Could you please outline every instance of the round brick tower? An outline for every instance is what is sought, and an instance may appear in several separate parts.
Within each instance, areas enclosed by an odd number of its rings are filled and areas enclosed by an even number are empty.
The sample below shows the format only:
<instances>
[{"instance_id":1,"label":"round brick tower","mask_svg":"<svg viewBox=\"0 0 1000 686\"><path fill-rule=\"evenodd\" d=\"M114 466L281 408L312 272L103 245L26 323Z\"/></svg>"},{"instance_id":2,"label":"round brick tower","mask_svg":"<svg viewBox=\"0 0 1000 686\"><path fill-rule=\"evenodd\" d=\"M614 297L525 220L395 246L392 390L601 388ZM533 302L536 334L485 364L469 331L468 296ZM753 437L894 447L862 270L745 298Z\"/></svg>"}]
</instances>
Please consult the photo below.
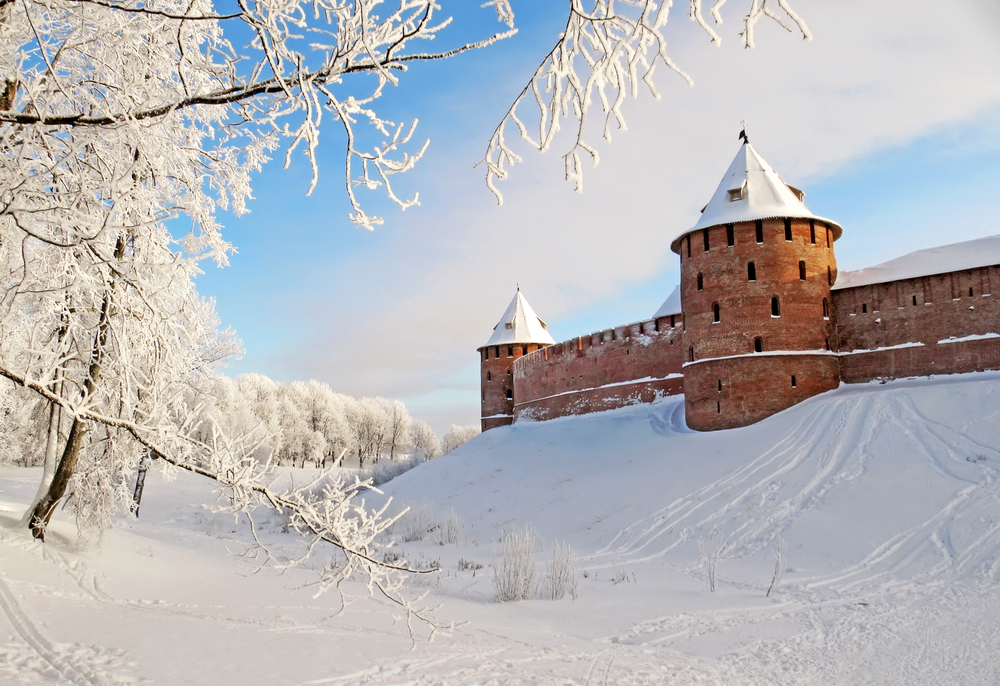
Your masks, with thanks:
<instances>
[{"instance_id":1,"label":"round brick tower","mask_svg":"<svg viewBox=\"0 0 1000 686\"><path fill-rule=\"evenodd\" d=\"M493 334L487 343L479 348L481 368L481 431L511 424L514 416L515 394L513 371L515 360L525 354L552 345L555 341L547 331L547 326L535 313L518 288L516 295L496 326Z\"/></svg>"},{"instance_id":2,"label":"round brick tower","mask_svg":"<svg viewBox=\"0 0 1000 686\"><path fill-rule=\"evenodd\" d=\"M715 430L749 425L839 384L839 362L830 348L834 333L831 287L837 276L833 242L843 234L840 224L814 215L802 204L803 192L784 183L747 141L741 148L697 224L672 242L671 247L681 258L681 295L683 314L684 389L687 425L696 430Z\"/></svg>"}]
</instances>

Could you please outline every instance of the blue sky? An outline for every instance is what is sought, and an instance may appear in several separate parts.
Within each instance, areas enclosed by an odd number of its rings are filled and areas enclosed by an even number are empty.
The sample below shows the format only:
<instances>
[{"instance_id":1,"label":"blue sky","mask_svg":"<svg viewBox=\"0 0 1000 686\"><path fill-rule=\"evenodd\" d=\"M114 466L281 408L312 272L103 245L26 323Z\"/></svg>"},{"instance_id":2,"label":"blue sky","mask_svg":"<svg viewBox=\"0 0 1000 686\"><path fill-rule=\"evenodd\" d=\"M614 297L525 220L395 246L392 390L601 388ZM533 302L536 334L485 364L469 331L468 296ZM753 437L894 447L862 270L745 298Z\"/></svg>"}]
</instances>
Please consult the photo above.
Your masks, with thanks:
<instances>
[{"instance_id":1,"label":"blue sky","mask_svg":"<svg viewBox=\"0 0 1000 686\"><path fill-rule=\"evenodd\" d=\"M730 0L725 7L721 48L712 47L677 3L668 30L673 58L695 79L694 89L663 68L657 72L660 102L645 93L625 107L629 130L600 145L601 165L588 171L582 196L563 180L563 138L544 156L523 148L524 162L502 186L506 202L499 208L475 165L494 128L553 41L562 23L564 2L514 2L519 35L487 49L412 69L376 106L382 116L399 121L420 120L416 138L432 140L419 166L396 181L400 195L420 191L421 205L400 213L375 193L365 196L366 206L387 219L374 233L355 228L347 219L339 132L328 125L320 141L321 183L307 198L310 171L303 157L282 170L280 155L256 177L250 215L221 217L238 251L227 269L207 266L198 290L215 298L221 318L242 336L247 353L228 373L259 372L281 381L316 378L345 393L397 397L439 430L479 421L477 351L511 299L517 282L557 340L650 316L677 282L678 266L669 240L692 225L738 148L739 122L746 118L755 147L788 182L806 190L809 209L842 223L846 232L835 248L841 270L865 267L913 250L1000 232L994 210L1000 186L1000 6L988 0L963 0L943 5L927 1L798 0L793 4L816 35L809 44L772 25L760 25L756 51L743 51L737 35L749 0ZM477 3L443 1L441 14L458 13L435 48L484 37L504 28Z\"/></svg>"}]
</instances>

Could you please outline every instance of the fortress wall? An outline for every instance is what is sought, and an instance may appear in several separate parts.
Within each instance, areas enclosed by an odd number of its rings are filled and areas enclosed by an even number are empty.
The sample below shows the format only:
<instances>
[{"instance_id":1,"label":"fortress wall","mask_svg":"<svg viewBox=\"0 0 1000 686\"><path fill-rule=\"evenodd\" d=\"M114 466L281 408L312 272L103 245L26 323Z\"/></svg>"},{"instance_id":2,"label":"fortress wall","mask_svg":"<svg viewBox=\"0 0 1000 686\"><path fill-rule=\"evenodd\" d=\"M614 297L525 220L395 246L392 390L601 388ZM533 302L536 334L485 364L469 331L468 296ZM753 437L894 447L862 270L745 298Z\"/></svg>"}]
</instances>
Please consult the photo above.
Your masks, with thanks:
<instances>
[{"instance_id":1,"label":"fortress wall","mask_svg":"<svg viewBox=\"0 0 1000 686\"><path fill-rule=\"evenodd\" d=\"M485 431L496 427L512 424L514 416L514 400L508 397L513 395L514 386L513 379L513 370L515 362L526 354L539 348L538 344L514 344L510 345L486 346L479 349L481 365L481 430Z\"/></svg>"},{"instance_id":2,"label":"fortress wall","mask_svg":"<svg viewBox=\"0 0 1000 686\"><path fill-rule=\"evenodd\" d=\"M653 400L664 395L682 393L681 360L681 316L675 315L615 328L572 339L540 350L515 361L513 373L515 402L514 413L517 419L549 419L562 416L600 411Z\"/></svg>"},{"instance_id":3,"label":"fortress wall","mask_svg":"<svg viewBox=\"0 0 1000 686\"><path fill-rule=\"evenodd\" d=\"M714 430L734 428L749 425L790 407L814 395L836 388L840 378L837 354L818 352L813 353L791 354L759 354L725 358L684 364L684 389L687 426L701 430Z\"/></svg>"},{"instance_id":4,"label":"fortress wall","mask_svg":"<svg viewBox=\"0 0 1000 686\"><path fill-rule=\"evenodd\" d=\"M1000 265L849 288L833 291L834 310L837 324L842 380L848 383L869 381L875 379L977 371L1000 368L1000 337L983 337L1000 334ZM969 339L942 343L951 339Z\"/></svg>"}]
</instances>

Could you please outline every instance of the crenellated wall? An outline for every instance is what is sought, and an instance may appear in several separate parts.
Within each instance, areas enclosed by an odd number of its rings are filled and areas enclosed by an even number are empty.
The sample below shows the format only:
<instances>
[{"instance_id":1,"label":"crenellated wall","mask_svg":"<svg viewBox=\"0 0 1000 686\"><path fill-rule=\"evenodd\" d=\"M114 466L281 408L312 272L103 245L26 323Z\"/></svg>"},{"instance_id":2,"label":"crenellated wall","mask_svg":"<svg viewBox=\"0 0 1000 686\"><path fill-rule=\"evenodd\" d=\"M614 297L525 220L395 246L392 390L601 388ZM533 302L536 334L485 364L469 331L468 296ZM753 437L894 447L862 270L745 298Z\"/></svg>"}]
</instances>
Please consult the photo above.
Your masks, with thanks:
<instances>
[{"instance_id":1,"label":"crenellated wall","mask_svg":"<svg viewBox=\"0 0 1000 686\"><path fill-rule=\"evenodd\" d=\"M593 333L538 350L516 360L514 364L515 419L545 419L612 409L638 403L649 403L662 396L683 393L681 333L682 325L680 314L646 321Z\"/></svg>"},{"instance_id":2,"label":"crenellated wall","mask_svg":"<svg viewBox=\"0 0 1000 686\"><path fill-rule=\"evenodd\" d=\"M1000 291L1000 264L942 274L834 290L833 297L842 380L847 383L863 382L871 380L1000 369Z\"/></svg>"}]
</instances>

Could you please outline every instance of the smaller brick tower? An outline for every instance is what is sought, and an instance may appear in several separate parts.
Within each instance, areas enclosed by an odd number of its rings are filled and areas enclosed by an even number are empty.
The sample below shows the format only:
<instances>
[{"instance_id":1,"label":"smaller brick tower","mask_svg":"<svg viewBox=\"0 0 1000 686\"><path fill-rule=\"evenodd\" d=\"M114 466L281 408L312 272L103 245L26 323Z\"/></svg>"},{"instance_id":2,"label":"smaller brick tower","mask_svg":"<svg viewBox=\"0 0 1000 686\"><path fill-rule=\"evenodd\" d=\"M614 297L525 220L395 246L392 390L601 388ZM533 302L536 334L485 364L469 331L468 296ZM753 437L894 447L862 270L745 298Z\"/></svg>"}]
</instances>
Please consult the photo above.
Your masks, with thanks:
<instances>
[{"instance_id":1,"label":"smaller brick tower","mask_svg":"<svg viewBox=\"0 0 1000 686\"><path fill-rule=\"evenodd\" d=\"M515 297L494 329L494 333L486 344L478 349L481 363L481 431L513 423L515 396L513 369L515 360L525 354L554 344L554 340L547 331L546 325L535 313L518 288Z\"/></svg>"},{"instance_id":2,"label":"smaller brick tower","mask_svg":"<svg viewBox=\"0 0 1000 686\"><path fill-rule=\"evenodd\" d=\"M831 289L838 275L833 245L843 231L838 223L813 214L802 202L805 193L785 183L748 142L744 143L696 225L673 241L671 247L681 258L681 298L683 310L684 388L687 426L699 430L727 429L753 423L817 394L838 386L840 362L830 346L835 337Z\"/></svg>"}]
</instances>

